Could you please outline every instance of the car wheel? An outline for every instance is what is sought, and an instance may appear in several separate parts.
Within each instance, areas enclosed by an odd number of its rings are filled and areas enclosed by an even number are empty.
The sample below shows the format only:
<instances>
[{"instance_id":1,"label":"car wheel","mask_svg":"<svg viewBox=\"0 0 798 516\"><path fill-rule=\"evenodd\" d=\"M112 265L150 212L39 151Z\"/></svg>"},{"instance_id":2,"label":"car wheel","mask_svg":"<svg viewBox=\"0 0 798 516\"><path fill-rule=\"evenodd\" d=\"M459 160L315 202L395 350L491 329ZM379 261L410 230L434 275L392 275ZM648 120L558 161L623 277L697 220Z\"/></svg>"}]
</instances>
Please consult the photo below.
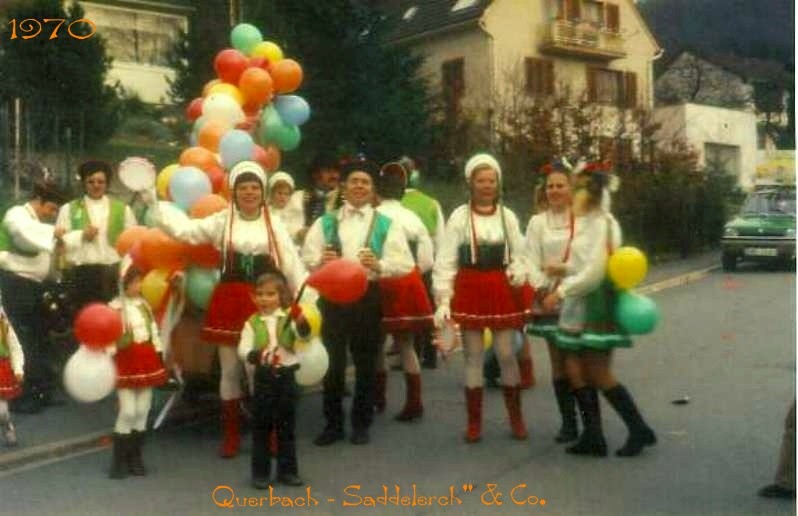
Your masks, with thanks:
<instances>
[{"instance_id":1,"label":"car wheel","mask_svg":"<svg viewBox=\"0 0 798 516\"><path fill-rule=\"evenodd\" d=\"M735 272L737 263L737 258L735 255L727 253L722 253L722 267L725 272Z\"/></svg>"}]
</instances>

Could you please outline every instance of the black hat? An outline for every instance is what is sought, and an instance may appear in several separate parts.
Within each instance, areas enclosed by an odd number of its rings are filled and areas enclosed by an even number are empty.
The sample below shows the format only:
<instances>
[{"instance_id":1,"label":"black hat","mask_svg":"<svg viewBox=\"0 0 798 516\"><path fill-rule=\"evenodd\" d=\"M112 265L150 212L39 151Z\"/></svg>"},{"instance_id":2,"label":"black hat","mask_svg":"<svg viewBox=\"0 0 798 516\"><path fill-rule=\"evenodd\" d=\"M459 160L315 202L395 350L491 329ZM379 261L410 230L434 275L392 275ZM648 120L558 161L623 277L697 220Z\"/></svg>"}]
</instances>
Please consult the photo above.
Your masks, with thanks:
<instances>
[{"instance_id":1,"label":"black hat","mask_svg":"<svg viewBox=\"0 0 798 516\"><path fill-rule=\"evenodd\" d=\"M45 202L51 202L59 205L63 204L67 201L67 197L58 187L54 182L47 180L41 180L35 182L33 185L33 189L32 194L33 198L38 198Z\"/></svg>"},{"instance_id":2,"label":"black hat","mask_svg":"<svg viewBox=\"0 0 798 516\"><path fill-rule=\"evenodd\" d=\"M349 174L357 171L364 172L370 176L373 180L377 177L379 170L377 163L368 159L364 154L358 154L354 156L342 158L339 162L339 166L342 172L342 179L346 179Z\"/></svg>"},{"instance_id":3,"label":"black hat","mask_svg":"<svg viewBox=\"0 0 798 516\"><path fill-rule=\"evenodd\" d=\"M90 160L81 164L78 170L79 176L81 181L85 181L88 176L98 172L104 173L107 181L110 181L112 173L112 167L107 162L98 160Z\"/></svg>"},{"instance_id":4,"label":"black hat","mask_svg":"<svg viewBox=\"0 0 798 516\"><path fill-rule=\"evenodd\" d=\"M401 199L404 194L408 179L408 175L407 168L400 162L390 162L383 165L379 172L379 175L377 179L376 190L381 197L388 199Z\"/></svg>"}]
</instances>

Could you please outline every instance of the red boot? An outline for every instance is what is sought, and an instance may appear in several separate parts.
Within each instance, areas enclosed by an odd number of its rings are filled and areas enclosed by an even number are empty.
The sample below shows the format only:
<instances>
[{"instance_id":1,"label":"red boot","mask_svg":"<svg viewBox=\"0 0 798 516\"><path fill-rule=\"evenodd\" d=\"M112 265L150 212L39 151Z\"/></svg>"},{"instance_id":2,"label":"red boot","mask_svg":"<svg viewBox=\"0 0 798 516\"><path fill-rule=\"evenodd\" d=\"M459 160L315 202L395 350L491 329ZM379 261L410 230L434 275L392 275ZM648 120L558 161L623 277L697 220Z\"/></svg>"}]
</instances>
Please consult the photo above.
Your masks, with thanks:
<instances>
[{"instance_id":1,"label":"red boot","mask_svg":"<svg viewBox=\"0 0 798 516\"><path fill-rule=\"evenodd\" d=\"M234 457L238 454L240 447L240 414L239 399L232 400L222 400L222 409L223 441L219 451L219 455L224 458L230 458Z\"/></svg>"},{"instance_id":2,"label":"red boot","mask_svg":"<svg viewBox=\"0 0 798 516\"><path fill-rule=\"evenodd\" d=\"M505 403L509 418L512 432L514 439L523 440L527 439L528 435L521 412L520 386L511 386L513 387L504 386L503 389Z\"/></svg>"},{"instance_id":3,"label":"red boot","mask_svg":"<svg viewBox=\"0 0 798 516\"><path fill-rule=\"evenodd\" d=\"M384 412L386 405L387 372L384 370L376 371L375 388L375 399L374 403L376 412L380 413Z\"/></svg>"},{"instance_id":4,"label":"red boot","mask_svg":"<svg viewBox=\"0 0 798 516\"><path fill-rule=\"evenodd\" d=\"M398 421L410 421L419 418L423 415L423 406L421 400L421 374L405 373L407 393L406 404L400 413L393 418Z\"/></svg>"},{"instance_id":5,"label":"red boot","mask_svg":"<svg viewBox=\"0 0 798 516\"><path fill-rule=\"evenodd\" d=\"M278 439L277 430L273 429L269 434L269 445L268 447L270 455L277 458L279 447L279 443Z\"/></svg>"},{"instance_id":6,"label":"red boot","mask_svg":"<svg viewBox=\"0 0 798 516\"><path fill-rule=\"evenodd\" d=\"M520 380L520 389L527 389L532 387L536 384L534 373L534 365L531 357L522 359L519 360Z\"/></svg>"},{"instance_id":7,"label":"red boot","mask_svg":"<svg viewBox=\"0 0 798 516\"><path fill-rule=\"evenodd\" d=\"M468 443L475 443L481 440L482 407L483 393L483 387L467 388L466 386L465 391L467 405L468 423L465 439Z\"/></svg>"}]
</instances>

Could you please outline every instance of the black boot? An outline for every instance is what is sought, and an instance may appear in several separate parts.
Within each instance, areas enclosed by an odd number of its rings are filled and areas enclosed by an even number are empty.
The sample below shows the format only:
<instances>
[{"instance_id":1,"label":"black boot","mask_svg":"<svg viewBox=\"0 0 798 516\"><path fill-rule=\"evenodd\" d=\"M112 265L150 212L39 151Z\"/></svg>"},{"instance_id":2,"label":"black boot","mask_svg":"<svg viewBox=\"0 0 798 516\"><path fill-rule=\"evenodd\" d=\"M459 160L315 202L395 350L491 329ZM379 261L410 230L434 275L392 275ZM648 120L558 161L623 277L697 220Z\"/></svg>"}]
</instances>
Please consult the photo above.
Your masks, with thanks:
<instances>
[{"instance_id":1,"label":"black boot","mask_svg":"<svg viewBox=\"0 0 798 516\"><path fill-rule=\"evenodd\" d=\"M579 455L586 455L602 457L607 456L607 446L602 432L599 403L597 392L594 388L584 387L573 392L579 407L583 423L583 431L577 443L573 446L566 449L567 453Z\"/></svg>"},{"instance_id":2,"label":"black boot","mask_svg":"<svg viewBox=\"0 0 798 516\"><path fill-rule=\"evenodd\" d=\"M562 420L562 425L554 441L560 443L566 443L576 440L578 437L577 423L575 405L575 399L567 379L557 379L552 382L558 406Z\"/></svg>"},{"instance_id":3,"label":"black boot","mask_svg":"<svg viewBox=\"0 0 798 516\"><path fill-rule=\"evenodd\" d=\"M133 430L130 435L130 446L128 451L127 460L128 472L133 475L140 476L146 476L146 469L143 464L142 455L142 448L143 432Z\"/></svg>"},{"instance_id":4,"label":"black boot","mask_svg":"<svg viewBox=\"0 0 798 516\"><path fill-rule=\"evenodd\" d=\"M619 384L611 389L602 392L607 400L620 416L626 425L629 431L629 435L624 446L616 451L616 455L622 457L630 457L639 455L643 447L656 444L657 440L653 431L645 422L639 412L630 394L623 385Z\"/></svg>"},{"instance_id":5,"label":"black boot","mask_svg":"<svg viewBox=\"0 0 798 516\"><path fill-rule=\"evenodd\" d=\"M112 463L109 475L109 478L114 479L122 479L127 477L127 469L126 458L129 448L129 442L130 435L126 434L114 433L112 436Z\"/></svg>"}]
</instances>

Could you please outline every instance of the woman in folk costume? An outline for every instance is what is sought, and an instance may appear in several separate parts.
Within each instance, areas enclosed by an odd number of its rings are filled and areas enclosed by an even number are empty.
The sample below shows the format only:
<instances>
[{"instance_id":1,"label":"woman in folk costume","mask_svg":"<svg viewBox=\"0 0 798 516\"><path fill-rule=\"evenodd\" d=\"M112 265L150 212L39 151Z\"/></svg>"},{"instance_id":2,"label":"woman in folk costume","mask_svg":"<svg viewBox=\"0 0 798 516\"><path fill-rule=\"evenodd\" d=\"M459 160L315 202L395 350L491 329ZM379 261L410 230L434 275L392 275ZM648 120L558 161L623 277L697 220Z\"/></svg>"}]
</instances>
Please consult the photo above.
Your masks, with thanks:
<instances>
[{"instance_id":1,"label":"woman in folk costume","mask_svg":"<svg viewBox=\"0 0 798 516\"><path fill-rule=\"evenodd\" d=\"M535 192L537 213L529 221L526 232L526 247L530 270L530 282L536 293L536 300L542 300L546 293L556 290L565 275L574 228L574 216L571 207L570 169L562 161L546 165L540 170L541 181ZM575 402L564 368L564 356L557 346L555 337L559 315L558 308L546 313L537 303L533 308L533 321L527 328L527 333L540 337L546 341L550 359L553 386L562 421L562 425L555 441L560 443L572 441L578 437Z\"/></svg>"},{"instance_id":2,"label":"woman in folk costume","mask_svg":"<svg viewBox=\"0 0 798 516\"><path fill-rule=\"evenodd\" d=\"M163 365L161 355L163 348L155 318L147 302L141 295L143 272L135 267L129 257L125 257L120 267L119 294L108 305L122 314L124 334L110 350L113 354L117 372L118 415L114 429L112 463L109 478L118 479L126 477L128 473L135 475L146 475L146 470L143 465L141 447L152 399L152 388L166 382L168 375Z\"/></svg>"},{"instance_id":3,"label":"woman in folk costume","mask_svg":"<svg viewBox=\"0 0 798 516\"><path fill-rule=\"evenodd\" d=\"M281 171L277 171L269 176L268 182L269 200L269 206L273 215L281 220L293 240L299 245L299 233L303 229L305 220L304 209L299 196L293 196L295 185L293 178L288 173Z\"/></svg>"},{"instance_id":4,"label":"woman in folk costume","mask_svg":"<svg viewBox=\"0 0 798 516\"><path fill-rule=\"evenodd\" d=\"M291 291L295 292L308 275L282 222L274 220L266 207L267 181L265 173L261 166L251 161L244 161L234 166L229 175L229 183L234 196L230 208L197 220L169 218L155 204L154 217L160 227L177 239L193 245L211 243L222 251L221 279L211 296L202 331L203 339L217 345L221 371L220 391L224 437L219 454L226 458L236 456L240 447L240 400L243 395L241 387L243 369L236 352L241 330L248 317L256 310L251 296L255 279L266 272L282 272L286 277Z\"/></svg>"},{"instance_id":5,"label":"woman in folk costume","mask_svg":"<svg viewBox=\"0 0 798 516\"><path fill-rule=\"evenodd\" d=\"M102 161L86 161L79 168L79 175L85 191L85 195L62 206L56 222L56 228L64 233L62 239L65 245L65 257L68 268L67 278L72 286L71 292L77 310L89 302L107 302L116 295L118 272L120 257L115 248L117 238L127 228L136 224L136 220L130 207L123 202L106 194L112 175L111 165Z\"/></svg>"},{"instance_id":6,"label":"woman in folk costume","mask_svg":"<svg viewBox=\"0 0 798 516\"><path fill-rule=\"evenodd\" d=\"M7 446L15 446L17 442L16 432L10 414L8 401L19 397L22 393L22 386L24 378L24 353L15 332L0 303L0 429Z\"/></svg>"},{"instance_id":7,"label":"woman in folk costume","mask_svg":"<svg viewBox=\"0 0 798 516\"><path fill-rule=\"evenodd\" d=\"M415 264L401 226L373 208L374 190L374 178L378 172L376 164L361 155L346 162L343 167L345 204L338 210L323 215L314 222L307 234L302 251L303 260L311 270L329 262L341 258L359 262L367 270L368 288L362 298L352 304L339 304L323 299L319 302L322 315L322 339L330 358L329 369L324 379L323 407L326 426L314 442L321 447L330 445L344 438L344 420L343 403L348 349L355 366L355 388L351 412L352 434L350 440L355 445L365 445L370 441L369 429L373 420L376 367L382 337L379 279L404 276L412 271Z\"/></svg>"},{"instance_id":8,"label":"woman in folk costume","mask_svg":"<svg viewBox=\"0 0 798 516\"><path fill-rule=\"evenodd\" d=\"M385 334L391 334L398 346L406 382L406 402L401 412L394 417L398 421L411 421L423 415L423 405L421 399L421 380L419 359L414 346L414 336L418 333L431 330L433 326L432 307L421 275L431 270L433 265L433 244L426 227L415 213L402 206L400 200L403 196L408 173L400 163L387 163L380 171L377 181L377 194L380 200L377 211L387 216L403 229L416 265L409 275L380 279L380 294L382 302L382 326ZM377 411L384 409L387 374L385 367L385 355L381 351L377 374L375 395Z\"/></svg>"},{"instance_id":9,"label":"woman in folk costume","mask_svg":"<svg viewBox=\"0 0 798 516\"><path fill-rule=\"evenodd\" d=\"M631 347L631 339L614 324L615 290L605 275L609 256L621 243L621 231L614 217L601 207L608 205L609 168L607 164L592 163L581 169L576 176L576 190L574 196L575 229L563 280L543 301L544 310L553 310L557 305L562 304L556 337L557 346L565 352L565 369L582 416L584 429L575 445L567 449L568 453L583 455L606 456L607 451L601 425L597 389L601 389L606 399L621 417L630 432L626 442L615 454L619 456L637 456L645 446L656 444L656 436L643 419L628 391L616 379L611 370L612 350L617 347Z\"/></svg>"},{"instance_id":10,"label":"woman in folk costume","mask_svg":"<svg viewBox=\"0 0 798 516\"><path fill-rule=\"evenodd\" d=\"M484 347L483 342L483 330L488 327L493 333L493 346L500 365L504 396L513 435L516 439L527 439L527 433L521 410L518 363L514 355L512 345L513 332L521 329L525 321L525 311L519 290L524 284L527 276L523 240L516 215L500 203L501 168L496 159L487 154L476 154L465 164L465 176L471 192L471 200L454 211L447 222L445 240L436 259L433 274L433 286L437 303L436 322L438 326L451 317L462 328L466 365L465 391L468 413L468 424L465 440L472 443L481 440Z\"/></svg>"}]
</instances>

